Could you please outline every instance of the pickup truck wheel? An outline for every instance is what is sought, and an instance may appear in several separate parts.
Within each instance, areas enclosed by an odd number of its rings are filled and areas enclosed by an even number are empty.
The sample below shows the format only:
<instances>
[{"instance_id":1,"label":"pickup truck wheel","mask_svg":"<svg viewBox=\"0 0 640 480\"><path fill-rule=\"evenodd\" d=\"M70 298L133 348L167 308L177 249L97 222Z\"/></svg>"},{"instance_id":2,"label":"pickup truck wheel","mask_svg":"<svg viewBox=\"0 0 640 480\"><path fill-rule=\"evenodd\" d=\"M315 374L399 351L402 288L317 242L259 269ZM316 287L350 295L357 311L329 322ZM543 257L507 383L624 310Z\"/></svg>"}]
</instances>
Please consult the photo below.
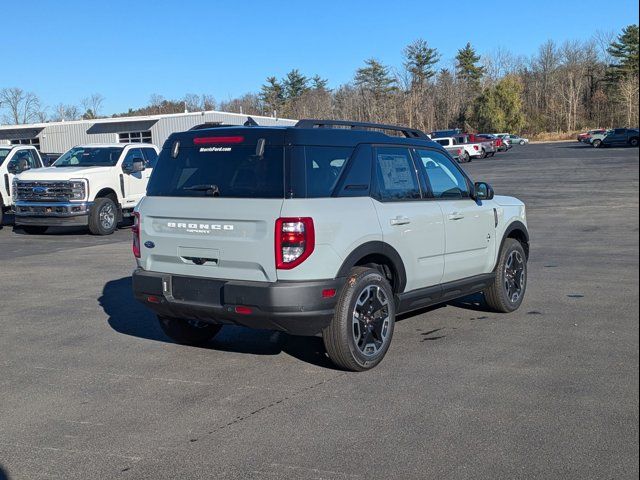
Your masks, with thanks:
<instances>
[{"instance_id":1,"label":"pickup truck wheel","mask_svg":"<svg viewBox=\"0 0 640 480\"><path fill-rule=\"evenodd\" d=\"M468 152L465 151L460 157L461 163L467 163L470 161L470 157Z\"/></svg>"},{"instance_id":2,"label":"pickup truck wheel","mask_svg":"<svg viewBox=\"0 0 640 480\"><path fill-rule=\"evenodd\" d=\"M603 142L599 139L595 139L594 141L593 139L592 146L596 148L597 148L601 147L602 143Z\"/></svg>"},{"instance_id":3,"label":"pickup truck wheel","mask_svg":"<svg viewBox=\"0 0 640 480\"><path fill-rule=\"evenodd\" d=\"M333 318L330 324L323 332L323 341L329 357L337 366L350 371L363 371L371 369L380 363L387 352L391 342L395 323L395 306L392 288L387 280L378 270L364 267L355 267L351 272L340 294Z\"/></svg>"},{"instance_id":4,"label":"pickup truck wheel","mask_svg":"<svg viewBox=\"0 0 640 480\"><path fill-rule=\"evenodd\" d=\"M527 258L521 243L514 239L509 238L505 241L500 254L498 264L495 271L496 274L494 282L489 289L484 292L485 299L487 303L493 310L504 313L513 312L519 308L523 300L527 284Z\"/></svg>"},{"instance_id":5,"label":"pickup truck wheel","mask_svg":"<svg viewBox=\"0 0 640 480\"><path fill-rule=\"evenodd\" d=\"M483 147L482 152L480 158L481 159L485 159L488 155L485 149Z\"/></svg>"},{"instance_id":6,"label":"pickup truck wheel","mask_svg":"<svg viewBox=\"0 0 640 480\"><path fill-rule=\"evenodd\" d=\"M49 226L27 225L23 225L18 227L26 233L31 235L38 235L43 234L47 231L48 227Z\"/></svg>"},{"instance_id":7,"label":"pickup truck wheel","mask_svg":"<svg viewBox=\"0 0 640 480\"><path fill-rule=\"evenodd\" d=\"M631 138L629 142L632 147L637 147L639 145L639 141L638 138Z\"/></svg>"},{"instance_id":8,"label":"pickup truck wheel","mask_svg":"<svg viewBox=\"0 0 640 480\"><path fill-rule=\"evenodd\" d=\"M193 320L187 320L162 316L158 316L159 324L164 333L173 340L180 344L195 346L204 345L216 335L221 330L222 326L218 325L201 322Z\"/></svg>"},{"instance_id":9,"label":"pickup truck wheel","mask_svg":"<svg viewBox=\"0 0 640 480\"><path fill-rule=\"evenodd\" d=\"M117 227L118 209L114 201L110 197L97 198L92 207L89 219L89 230L94 235L109 235L113 233Z\"/></svg>"},{"instance_id":10,"label":"pickup truck wheel","mask_svg":"<svg viewBox=\"0 0 640 480\"><path fill-rule=\"evenodd\" d=\"M4 211L4 207L1 197L0 200L0 228L2 228L3 222Z\"/></svg>"}]
</instances>

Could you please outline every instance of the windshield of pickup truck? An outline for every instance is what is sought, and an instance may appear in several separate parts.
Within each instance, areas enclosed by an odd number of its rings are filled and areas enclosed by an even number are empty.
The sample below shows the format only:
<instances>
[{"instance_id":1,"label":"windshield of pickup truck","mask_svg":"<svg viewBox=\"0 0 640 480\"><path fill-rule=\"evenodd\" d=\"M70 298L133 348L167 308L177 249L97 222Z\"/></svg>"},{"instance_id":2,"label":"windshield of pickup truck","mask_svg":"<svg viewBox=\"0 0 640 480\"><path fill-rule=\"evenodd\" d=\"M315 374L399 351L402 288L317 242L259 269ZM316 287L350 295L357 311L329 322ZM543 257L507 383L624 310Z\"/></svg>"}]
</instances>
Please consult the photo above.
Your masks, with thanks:
<instances>
[{"instance_id":1,"label":"windshield of pickup truck","mask_svg":"<svg viewBox=\"0 0 640 480\"><path fill-rule=\"evenodd\" d=\"M4 161L10 153L11 149L7 148L0 148L0 165L2 165Z\"/></svg>"},{"instance_id":2,"label":"windshield of pickup truck","mask_svg":"<svg viewBox=\"0 0 640 480\"><path fill-rule=\"evenodd\" d=\"M115 166L122 152L123 147L75 147L68 151L52 164L53 167L74 167Z\"/></svg>"}]
</instances>

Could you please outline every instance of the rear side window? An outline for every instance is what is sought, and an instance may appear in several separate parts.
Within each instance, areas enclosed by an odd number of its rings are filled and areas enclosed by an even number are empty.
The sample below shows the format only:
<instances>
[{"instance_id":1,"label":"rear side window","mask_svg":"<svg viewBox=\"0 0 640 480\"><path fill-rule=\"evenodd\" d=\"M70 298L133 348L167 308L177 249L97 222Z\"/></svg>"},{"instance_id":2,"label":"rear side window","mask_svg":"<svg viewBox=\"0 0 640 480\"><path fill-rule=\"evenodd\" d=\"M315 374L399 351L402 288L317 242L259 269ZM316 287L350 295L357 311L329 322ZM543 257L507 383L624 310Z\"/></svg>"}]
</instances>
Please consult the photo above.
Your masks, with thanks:
<instances>
[{"instance_id":1,"label":"rear side window","mask_svg":"<svg viewBox=\"0 0 640 480\"><path fill-rule=\"evenodd\" d=\"M381 201L402 201L420 199L421 195L411 154L407 148L399 147L377 147L375 155L376 187L376 198Z\"/></svg>"},{"instance_id":2,"label":"rear side window","mask_svg":"<svg viewBox=\"0 0 640 480\"><path fill-rule=\"evenodd\" d=\"M289 148L287 165L288 175L287 198L317 198L330 197L336 188L339 180L349 161L354 149L350 147L320 146L295 146Z\"/></svg>"},{"instance_id":3,"label":"rear side window","mask_svg":"<svg viewBox=\"0 0 640 480\"><path fill-rule=\"evenodd\" d=\"M253 145L234 145L227 147L180 147L175 159L171 154L171 146L163 149L148 185L147 192L149 196L194 197L210 197L214 196L238 198L284 198L284 148L280 146L266 146L262 156L256 156L256 144Z\"/></svg>"}]
</instances>

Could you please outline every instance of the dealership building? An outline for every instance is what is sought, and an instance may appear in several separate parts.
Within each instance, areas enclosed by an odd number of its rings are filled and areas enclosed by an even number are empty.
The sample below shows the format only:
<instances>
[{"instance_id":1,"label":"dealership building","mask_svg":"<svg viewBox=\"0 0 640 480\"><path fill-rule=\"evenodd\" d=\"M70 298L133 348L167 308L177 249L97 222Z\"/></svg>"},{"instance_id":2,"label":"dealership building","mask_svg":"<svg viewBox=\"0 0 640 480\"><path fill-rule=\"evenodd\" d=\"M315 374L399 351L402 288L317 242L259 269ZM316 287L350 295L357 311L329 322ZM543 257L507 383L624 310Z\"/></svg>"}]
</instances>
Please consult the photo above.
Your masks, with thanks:
<instances>
[{"instance_id":1,"label":"dealership building","mask_svg":"<svg viewBox=\"0 0 640 480\"><path fill-rule=\"evenodd\" d=\"M155 144L160 148L171 133L188 130L194 126L206 124L217 125L242 125L249 119L248 115L214 111L202 111L202 112L109 118L86 120L14 125L0 125L0 144L27 144L36 146L42 153L53 154L61 154L74 146L84 144L141 142ZM282 119L272 117L250 116L257 124L265 126L284 126L296 124L294 120Z\"/></svg>"}]
</instances>

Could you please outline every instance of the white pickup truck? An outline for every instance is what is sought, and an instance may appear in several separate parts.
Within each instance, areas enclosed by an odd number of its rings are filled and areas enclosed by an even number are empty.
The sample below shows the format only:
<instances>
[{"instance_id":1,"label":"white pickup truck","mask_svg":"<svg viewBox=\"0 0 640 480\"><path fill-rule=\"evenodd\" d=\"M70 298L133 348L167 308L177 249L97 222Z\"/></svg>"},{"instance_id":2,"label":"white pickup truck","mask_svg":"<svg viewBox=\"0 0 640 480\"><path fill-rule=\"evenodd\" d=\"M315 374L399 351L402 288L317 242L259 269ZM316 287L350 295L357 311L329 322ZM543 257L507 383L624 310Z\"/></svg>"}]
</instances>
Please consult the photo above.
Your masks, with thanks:
<instances>
[{"instance_id":1,"label":"white pickup truck","mask_svg":"<svg viewBox=\"0 0 640 480\"><path fill-rule=\"evenodd\" d=\"M44 233L49 226L87 226L93 235L107 235L113 233L123 217L131 217L134 208L145 194L148 180L157 160L159 150L155 145L136 143L120 144L101 144L77 146L65 153L49 167L21 172L14 180L13 189L15 208L15 224L28 233Z\"/></svg>"},{"instance_id":2,"label":"white pickup truck","mask_svg":"<svg viewBox=\"0 0 640 480\"><path fill-rule=\"evenodd\" d=\"M433 140L442 146L455 158L461 163L470 162L472 158L483 158L486 156L486 152L483 148L482 144L478 143L458 143L456 139L452 137L433 138Z\"/></svg>"},{"instance_id":3,"label":"white pickup truck","mask_svg":"<svg viewBox=\"0 0 640 480\"><path fill-rule=\"evenodd\" d=\"M43 164L42 159L38 151L35 147L28 145L0 145L0 226L2 225L4 213L13 209L13 202L12 187L15 174L25 170L42 168Z\"/></svg>"}]
</instances>

